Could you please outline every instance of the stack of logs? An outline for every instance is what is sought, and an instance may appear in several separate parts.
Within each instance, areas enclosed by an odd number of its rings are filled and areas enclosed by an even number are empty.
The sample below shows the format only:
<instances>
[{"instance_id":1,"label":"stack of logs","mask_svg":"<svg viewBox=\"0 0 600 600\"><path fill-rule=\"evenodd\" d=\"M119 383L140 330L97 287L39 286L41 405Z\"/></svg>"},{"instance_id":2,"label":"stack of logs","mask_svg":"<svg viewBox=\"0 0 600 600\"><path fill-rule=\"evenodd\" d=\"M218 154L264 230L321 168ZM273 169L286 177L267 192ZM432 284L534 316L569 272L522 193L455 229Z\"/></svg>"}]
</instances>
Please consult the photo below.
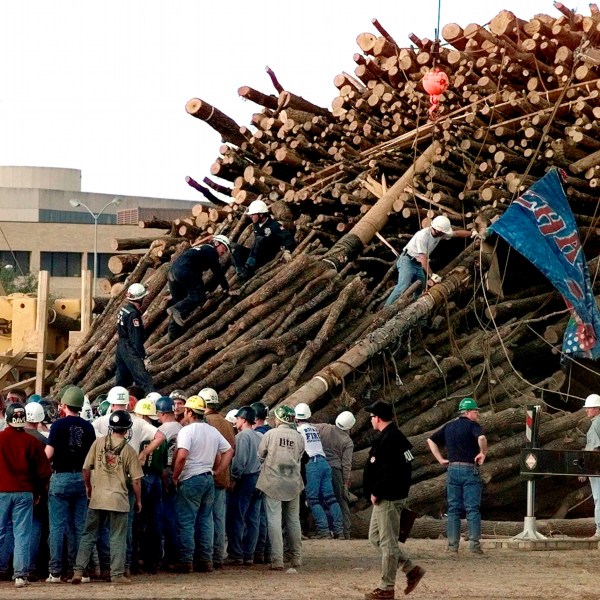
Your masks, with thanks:
<instances>
[{"instance_id":1,"label":"stack of logs","mask_svg":"<svg viewBox=\"0 0 600 600\"><path fill-rule=\"evenodd\" d=\"M594 45L600 38L600 12L594 4L585 18L556 2L558 16L539 15L527 22L504 10L486 26L447 24L442 31L446 44L410 36L411 47L402 48L377 20L372 21L378 34L359 34L355 74L342 73L333 79L338 91L330 111L282 88L273 72L269 71L277 96L241 86L239 95L261 106L245 128L199 98L186 103L188 113L207 122L223 136L223 147L210 172L224 183L187 181L216 204L211 210L197 206L189 219L164 225L166 236L136 246L129 240L115 242L114 250L148 249L144 255L115 259L115 268L128 275L112 284L112 298L60 375L56 386L77 382L93 397L109 389L114 371L115 315L123 299L123 286L142 280L149 290L144 319L149 336L146 344L156 388L165 394L178 387L193 393L206 385L217 389L224 410L262 400L270 405L308 401L317 420L331 421L341 409L357 413L352 489L360 497L364 464L373 436L363 406L380 398L393 403L400 426L414 444L415 464L411 503L417 511L438 517L444 510L444 471L429 455L425 441L428 433L455 415L458 400L466 395L475 397L484 410L482 419L492 447L482 475L485 481L484 514L491 518L522 517L524 504L518 457L523 442L525 404L544 404L540 435L545 448L581 448L584 417L578 397L587 389L560 369L559 351L566 315L560 298L537 272L498 243L504 293L491 297L478 245L456 239L444 242L433 258L434 269L447 276L431 295L413 302L406 296L390 307L381 307L396 277L393 253L372 234L363 239L362 250L336 271L323 256L369 220L362 217L387 199L389 208L379 231L397 250L436 214L445 213L456 226L480 228L553 165L568 170L567 192L588 252L595 244L600 175L600 80ZM294 232L298 245L291 264L274 261L241 287L238 299L216 294L192 315L183 337L171 344L166 337L167 274L171 260L194 242L220 232L240 244L252 243L251 229L243 214L246 206L257 197L268 201L275 216ZM539 483L538 515L562 518L588 494L587 488L549 478ZM436 66L451 76L437 122L428 122L429 99L420 86L423 75ZM406 179L399 180L422 154L429 158ZM237 285L234 269L228 269L230 284ZM328 387L316 392L319 377Z\"/></svg>"}]
</instances>

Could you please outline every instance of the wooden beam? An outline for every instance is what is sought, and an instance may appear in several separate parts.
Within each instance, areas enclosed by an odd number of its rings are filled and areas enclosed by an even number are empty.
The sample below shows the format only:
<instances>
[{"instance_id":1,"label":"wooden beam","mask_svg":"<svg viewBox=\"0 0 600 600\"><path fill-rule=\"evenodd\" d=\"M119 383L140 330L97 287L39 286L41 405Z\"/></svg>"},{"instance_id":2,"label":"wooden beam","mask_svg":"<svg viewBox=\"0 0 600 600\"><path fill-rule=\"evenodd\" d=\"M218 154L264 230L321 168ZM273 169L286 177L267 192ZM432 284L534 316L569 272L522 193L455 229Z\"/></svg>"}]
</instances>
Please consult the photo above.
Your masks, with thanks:
<instances>
[{"instance_id":1,"label":"wooden beam","mask_svg":"<svg viewBox=\"0 0 600 600\"><path fill-rule=\"evenodd\" d=\"M38 349L35 382L35 392L43 396L43 391L45 376L45 365L47 338L48 329L47 320L48 307L49 285L49 272L40 270L38 280L38 297L37 308L36 331L42 347Z\"/></svg>"}]
</instances>

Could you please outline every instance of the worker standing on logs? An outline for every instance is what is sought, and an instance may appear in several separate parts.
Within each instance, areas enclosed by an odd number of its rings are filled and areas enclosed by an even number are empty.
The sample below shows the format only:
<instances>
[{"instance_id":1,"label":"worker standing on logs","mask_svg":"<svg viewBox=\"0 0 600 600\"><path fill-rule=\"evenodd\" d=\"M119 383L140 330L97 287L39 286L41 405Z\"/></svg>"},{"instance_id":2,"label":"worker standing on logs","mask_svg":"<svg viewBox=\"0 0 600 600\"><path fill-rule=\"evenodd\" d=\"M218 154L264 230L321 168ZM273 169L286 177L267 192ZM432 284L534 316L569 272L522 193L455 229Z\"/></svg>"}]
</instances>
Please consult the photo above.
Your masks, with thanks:
<instances>
[{"instance_id":1,"label":"worker standing on logs","mask_svg":"<svg viewBox=\"0 0 600 600\"><path fill-rule=\"evenodd\" d=\"M474 554L483 555L480 543L481 529L481 520L480 509L482 486L479 468L484 462L487 452L487 441L479 422L479 409L477 403L471 398L464 398L459 405L459 418L451 421L433 434L427 441L433 455L440 464L448 467L447 486L447 524L448 552L458 553L460 537L461 514L466 511L470 551ZM443 445L447 448L448 459L443 457L440 450Z\"/></svg>"},{"instance_id":2,"label":"worker standing on logs","mask_svg":"<svg viewBox=\"0 0 600 600\"><path fill-rule=\"evenodd\" d=\"M408 554L400 547L398 539L401 513L406 504L411 482L411 462L414 458L411 452L412 445L393 422L393 413L391 404L378 400L364 409L370 413L371 426L381 434L374 441L364 470L363 481L364 492L373 505L369 530L369 541L382 551L382 572L380 584L371 592L365 594L365 600L393 600L395 596L395 583L398 567L406 574L407 584L403 593L408 594L414 590L425 574L425 570L412 562Z\"/></svg>"},{"instance_id":3,"label":"worker standing on logs","mask_svg":"<svg viewBox=\"0 0 600 600\"><path fill-rule=\"evenodd\" d=\"M251 277L259 268L273 259L282 248L283 250L283 261L288 262L292 261L291 253L295 247L294 237L277 221L270 215L266 203L261 200L255 200L250 204L246 214L251 218L253 224L254 242L251 249L246 247L236 244L232 251L232 260L238 276L240 280L245 280Z\"/></svg>"},{"instance_id":4,"label":"worker standing on logs","mask_svg":"<svg viewBox=\"0 0 600 600\"><path fill-rule=\"evenodd\" d=\"M466 230L453 230L450 221L446 216L440 215L433 219L430 226L426 227L415 233L402 251L396 263L398 271L398 281L387 300L385 306L392 305L415 281L421 281L424 292L431 285L441 282L441 277L432 272L428 258L441 240L455 237L462 238L475 237L479 234L475 229L471 232Z\"/></svg>"},{"instance_id":5,"label":"worker standing on logs","mask_svg":"<svg viewBox=\"0 0 600 600\"><path fill-rule=\"evenodd\" d=\"M586 435L586 445L585 450L590 451L600 451L600 395L596 394L590 394L585 400L584 407L587 417L592 421ZM595 506L594 514L596 529L595 533L591 539L600 539L600 477L589 477L590 485ZM580 476L579 480L584 481L588 478Z\"/></svg>"},{"instance_id":6,"label":"worker standing on logs","mask_svg":"<svg viewBox=\"0 0 600 600\"><path fill-rule=\"evenodd\" d=\"M219 284L225 293L229 293L229 287L225 276L225 272L220 263L219 258L230 250L230 241L225 235L215 235L210 243L192 247L187 250L174 261L168 276L169 289L172 299L172 305L166 310L170 317L168 332L169 340L173 341L181 335L187 319L195 308L202 305L206 299L208 291L213 291ZM207 287L203 280L203 274L209 270L213 273L213 279Z\"/></svg>"},{"instance_id":7,"label":"worker standing on logs","mask_svg":"<svg viewBox=\"0 0 600 600\"><path fill-rule=\"evenodd\" d=\"M127 289L126 298L129 302L120 309L117 318L117 328L118 338L116 354L116 378L115 385L125 387L135 383L140 386L148 393L154 389L152 379L147 369L149 364L144 347L144 328L141 310L142 301L148 292L144 285L135 282Z\"/></svg>"}]
</instances>

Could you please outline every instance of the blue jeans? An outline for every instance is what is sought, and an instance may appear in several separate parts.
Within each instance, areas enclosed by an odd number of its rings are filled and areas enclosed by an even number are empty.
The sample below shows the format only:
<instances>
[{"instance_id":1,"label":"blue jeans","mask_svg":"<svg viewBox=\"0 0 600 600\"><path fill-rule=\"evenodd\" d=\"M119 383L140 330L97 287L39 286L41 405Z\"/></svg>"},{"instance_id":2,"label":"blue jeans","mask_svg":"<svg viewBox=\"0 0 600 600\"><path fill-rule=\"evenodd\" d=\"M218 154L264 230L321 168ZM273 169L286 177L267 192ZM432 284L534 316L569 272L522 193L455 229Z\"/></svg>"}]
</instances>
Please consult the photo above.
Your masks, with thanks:
<instances>
[{"instance_id":1,"label":"blue jeans","mask_svg":"<svg viewBox=\"0 0 600 600\"><path fill-rule=\"evenodd\" d=\"M49 568L50 573L56 576L60 575L63 569L62 563L64 539L66 534L68 544L69 568L73 569L76 556L85 525L87 513L87 497L82 473L68 473L54 473L50 480L48 501L49 517L49 549L50 553Z\"/></svg>"},{"instance_id":2,"label":"blue jeans","mask_svg":"<svg viewBox=\"0 0 600 600\"><path fill-rule=\"evenodd\" d=\"M266 562L270 562L271 552L271 546L268 534L268 527L266 509L264 496L262 496L260 501L259 518L260 525L259 526L259 531L255 551L255 555L258 555L258 558L262 559Z\"/></svg>"},{"instance_id":3,"label":"blue jeans","mask_svg":"<svg viewBox=\"0 0 600 600\"><path fill-rule=\"evenodd\" d=\"M451 463L448 468L447 479L447 492L448 512L447 531L448 545L450 549L457 550L459 545L460 535L460 520L463 509L466 513L468 528L470 549L476 549L480 548L481 526L480 506L482 490L482 484L477 465L466 465Z\"/></svg>"},{"instance_id":4,"label":"blue jeans","mask_svg":"<svg viewBox=\"0 0 600 600\"><path fill-rule=\"evenodd\" d=\"M161 475L157 473L147 473L142 479L141 485L142 491L142 511L139 517L139 548L146 572L155 572L162 557L162 484Z\"/></svg>"},{"instance_id":5,"label":"blue jeans","mask_svg":"<svg viewBox=\"0 0 600 600\"><path fill-rule=\"evenodd\" d=\"M227 522L228 554L229 558L236 559L253 560L259 532L260 522L260 514L262 494L256 487L259 473L242 476L236 483L234 490L230 493L227 504Z\"/></svg>"},{"instance_id":6,"label":"blue jeans","mask_svg":"<svg viewBox=\"0 0 600 600\"><path fill-rule=\"evenodd\" d=\"M195 476L180 482L177 491L176 505L179 540L179 563L192 563L194 560L212 562L214 537L213 513L214 491L214 480L211 472Z\"/></svg>"},{"instance_id":7,"label":"blue jeans","mask_svg":"<svg viewBox=\"0 0 600 600\"><path fill-rule=\"evenodd\" d=\"M343 535L343 518L341 510L333 491L332 476L331 468L324 457L319 456L308 459L309 461L306 465L306 487L305 492L307 502L312 512L315 522L317 528L320 533L329 533L329 528L326 511L330 512L333 524L334 533L338 535Z\"/></svg>"},{"instance_id":8,"label":"blue jeans","mask_svg":"<svg viewBox=\"0 0 600 600\"><path fill-rule=\"evenodd\" d=\"M27 578L29 574L30 550L30 539L32 527L33 497L32 492L0 492L0 547L4 546L4 541L11 530L14 537L13 566L14 573L12 578Z\"/></svg>"},{"instance_id":9,"label":"blue jeans","mask_svg":"<svg viewBox=\"0 0 600 600\"><path fill-rule=\"evenodd\" d=\"M595 507L594 513L596 529L596 533L600 533L600 477L589 477L589 480Z\"/></svg>"},{"instance_id":10,"label":"blue jeans","mask_svg":"<svg viewBox=\"0 0 600 600\"><path fill-rule=\"evenodd\" d=\"M223 563L225 556L225 541L226 519L226 488L215 487L214 493L213 514L214 533L213 556L213 562L218 563Z\"/></svg>"},{"instance_id":11,"label":"blue jeans","mask_svg":"<svg viewBox=\"0 0 600 600\"><path fill-rule=\"evenodd\" d=\"M392 292L386 301L384 306L389 306L399 298L405 290L409 288L415 281L421 281L423 290L425 289L426 281L426 276L422 266L416 259L413 259L406 254L401 254L397 260L396 264L398 271L398 281Z\"/></svg>"},{"instance_id":12,"label":"blue jeans","mask_svg":"<svg viewBox=\"0 0 600 600\"><path fill-rule=\"evenodd\" d=\"M167 482L163 490L163 512L162 517L163 521L164 551L164 564L171 565L177 561L177 557L179 545L178 538L178 528L176 524L176 498L177 496L175 488L172 482L171 473L167 474Z\"/></svg>"}]
</instances>

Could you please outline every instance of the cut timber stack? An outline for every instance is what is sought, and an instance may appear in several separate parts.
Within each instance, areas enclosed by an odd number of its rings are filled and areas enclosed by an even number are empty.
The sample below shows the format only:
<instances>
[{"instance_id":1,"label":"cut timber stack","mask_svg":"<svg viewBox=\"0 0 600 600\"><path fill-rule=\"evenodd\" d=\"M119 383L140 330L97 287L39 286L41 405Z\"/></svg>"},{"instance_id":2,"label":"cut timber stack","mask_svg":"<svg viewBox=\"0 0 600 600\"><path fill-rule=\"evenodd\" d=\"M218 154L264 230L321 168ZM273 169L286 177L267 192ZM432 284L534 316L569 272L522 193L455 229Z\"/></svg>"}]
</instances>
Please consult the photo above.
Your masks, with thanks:
<instances>
[{"instance_id":1,"label":"cut timber stack","mask_svg":"<svg viewBox=\"0 0 600 600\"><path fill-rule=\"evenodd\" d=\"M363 406L377 399L394 404L398 423L414 444L414 482L410 499L415 510L437 517L444 512L444 473L427 451L426 436L455 415L459 399L471 395L479 402L491 449L483 473L485 488L483 513L490 518L519 520L524 510L523 484L518 474L519 451L523 443L525 405L544 404L540 443L549 448L582 448L584 419L580 400L597 384L596 375L582 368L575 378L561 370L559 349L566 315L562 301L538 272L500 242L480 245L458 240L445 241L432 258L434 270L444 275L443 282L412 302L411 291L389 308L382 305L396 279L395 257L375 234L381 234L399 251L415 231L437 214L445 214L457 226L481 230L519 194L554 165L568 171L566 188L589 259L598 253L597 225L600 182L600 76L594 47L600 38L600 13L594 4L589 16L582 16L555 2L557 15L538 15L527 22L504 10L490 21L489 26L448 24L443 29L444 45L410 34L410 47L401 47L376 20L374 33L359 34L354 74L342 73L333 80L338 91L329 110L284 89L269 71L277 93L270 95L246 86L238 94L259 106L248 126L241 126L199 98L189 101L185 110L220 131L224 142L210 172L222 182L187 180L207 198L227 193L231 202L216 201L213 209L198 205L190 216L170 225L170 235L147 243L149 248L120 285L143 281L149 289L144 318L149 337L146 344L156 388L165 394L179 387L191 394L206 386L217 388L224 410L262 400L270 404L308 402L317 420L332 421L339 410L350 409L357 414L352 490L362 495L362 470L373 436ZM237 299L216 294L193 314L182 338L171 344L166 337L169 263L192 242L209 240L211 234L227 234L234 243L252 244L251 228L243 216L246 206L257 197L269 202L272 213L294 232L298 246L289 265L276 260L241 287ZM114 371L115 315L125 295L115 295L59 376L56 387L76 382L94 397L111 388ZM591 505L580 505L577 484L548 478L538 483L538 516L547 517L582 516ZM451 85L441 99L438 121L428 122L429 101L420 81L435 65L448 73ZM140 249L124 241L115 242L114 251ZM228 269L230 284L237 284L233 268Z\"/></svg>"}]
</instances>

